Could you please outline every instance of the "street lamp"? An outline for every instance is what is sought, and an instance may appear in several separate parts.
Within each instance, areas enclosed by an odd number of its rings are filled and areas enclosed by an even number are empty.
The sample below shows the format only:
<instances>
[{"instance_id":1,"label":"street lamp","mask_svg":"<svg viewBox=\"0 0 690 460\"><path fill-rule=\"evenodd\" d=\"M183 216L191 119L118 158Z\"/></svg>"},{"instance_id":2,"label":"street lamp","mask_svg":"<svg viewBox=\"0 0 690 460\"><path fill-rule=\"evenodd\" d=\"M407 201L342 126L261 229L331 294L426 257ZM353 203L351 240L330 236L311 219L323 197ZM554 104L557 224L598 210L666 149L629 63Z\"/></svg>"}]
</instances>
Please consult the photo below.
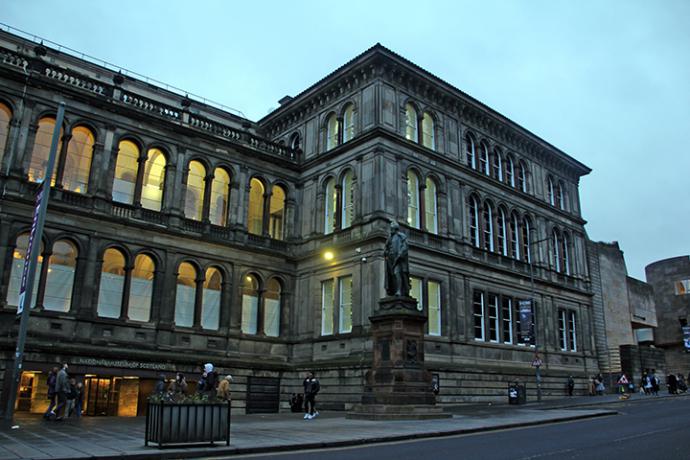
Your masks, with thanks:
<instances>
[{"instance_id":1,"label":"street lamp","mask_svg":"<svg viewBox=\"0 0 690 460\"><path fill-rule=\"evenodd\" d=\"M534 241L532 235L537 231L533 227L529 232L529 246L527 249L527 257L529 266L530 278L531 294L530 305L532 309L532 315L535 316L535 296L536 298L533 269L533 258L531 253L533 245L535 245L549 240L550 238L546 238ZM535 357L532 363L536 370L537 401L541 402L542 398L541 383L541 373L540 369L542 362L539 356L538 351L537 331L535 328L533 339L534 339L535 353Z\"/></svg>"}]
</instances>

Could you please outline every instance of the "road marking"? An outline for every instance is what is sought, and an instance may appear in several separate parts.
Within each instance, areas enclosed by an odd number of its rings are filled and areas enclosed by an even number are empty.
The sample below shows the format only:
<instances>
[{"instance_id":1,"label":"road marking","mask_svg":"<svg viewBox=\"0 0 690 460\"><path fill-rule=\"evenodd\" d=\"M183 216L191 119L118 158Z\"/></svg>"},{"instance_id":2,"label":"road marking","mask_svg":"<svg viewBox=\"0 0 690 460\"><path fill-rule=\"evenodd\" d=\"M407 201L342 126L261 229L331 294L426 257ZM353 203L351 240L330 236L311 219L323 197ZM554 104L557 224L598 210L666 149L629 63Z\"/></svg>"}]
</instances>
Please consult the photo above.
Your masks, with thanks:
<instances>
[{"instance_id":1,"label":"road marking","mask_svg":"<svg viewBox=\"0 0 690 460\"><path fill-rule=\"evenodd\" d=\"M661 433L673 431L675 429L667 428L669 429L665 429L647 432L641 433L637 433L629 436L618 438L611 440L614 442L618 442L627 441L632 439L636 439L640 438L644 436L649 436Z\"/></svg>"},{"instance_id":2,"label":"road marking","mask_svg":"<svg viewBox=\"0 0 690 460\"><path fill-rule=\"evenodd\" d=\"M528 460L533 459L550 456L559 454L563 454L576 451L574 450L576 449L562 449L564 450L551 451L542 453L535 455L524 457L522 457L518 460Z\"/></svg>"}]
</instances>

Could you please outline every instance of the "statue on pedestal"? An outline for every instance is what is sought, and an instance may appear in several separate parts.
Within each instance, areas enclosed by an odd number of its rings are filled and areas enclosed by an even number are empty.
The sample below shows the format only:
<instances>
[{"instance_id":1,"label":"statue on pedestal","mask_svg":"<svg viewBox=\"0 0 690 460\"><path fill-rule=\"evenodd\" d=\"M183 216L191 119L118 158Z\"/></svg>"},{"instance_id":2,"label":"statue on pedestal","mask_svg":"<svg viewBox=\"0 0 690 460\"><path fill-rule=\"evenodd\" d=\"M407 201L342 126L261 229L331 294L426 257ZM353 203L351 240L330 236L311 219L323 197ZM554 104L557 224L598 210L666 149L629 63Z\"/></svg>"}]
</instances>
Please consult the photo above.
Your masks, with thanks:
<instances>
[{"instance_id":1,"label":"statue on pedestal","mask_svg":"<svg viewBox=\"0 0 690 460\"><path fill-rule=\"evenodd\" d=\"M385 286L386 292L388 296L408 297L410 288L409 281L408 246L407 236L399 231L399 224L395 221L391 221L390 226L390 235L386 242L384 253L386 267Z\"/></svg>"}]
</instances>

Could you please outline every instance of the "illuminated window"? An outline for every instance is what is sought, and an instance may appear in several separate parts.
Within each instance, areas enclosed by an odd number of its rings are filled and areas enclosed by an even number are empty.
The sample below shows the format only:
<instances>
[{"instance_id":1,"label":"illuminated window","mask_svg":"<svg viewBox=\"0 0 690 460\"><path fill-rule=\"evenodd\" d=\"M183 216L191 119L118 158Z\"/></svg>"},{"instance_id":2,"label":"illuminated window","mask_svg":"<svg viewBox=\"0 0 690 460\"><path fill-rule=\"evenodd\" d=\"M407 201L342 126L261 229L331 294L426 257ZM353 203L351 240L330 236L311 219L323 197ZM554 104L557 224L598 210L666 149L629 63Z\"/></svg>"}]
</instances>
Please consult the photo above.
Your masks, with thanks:
<instances>
[{"instance_id":1,"label":"illuminated window","mask_svg":"<svg viewBox=\"0 0 690 460\"><path fill-rule=\"evenodd\" d=\"M248 210L248 232L252 234L259 235L263 235L263 221L265 194L264 184L258 178L252 178L250 182L250 186Z\"/></svg>"},{"instance_id":2,"label":"illuminated window","mask_svg":"<svg viewBox=\"0 0 690 460\"><path fill-rule=\"evenodd\" d=\"M186 218L201 221L203 217L203 204L204 198L206 169L203 164L198 161L190 161L186 187L185 209L184 213Z\"/></svg>"},{"instance_id":3,"label":"illuminated window","mask_svg":"<svg viewBox=\"0 0 690 460\"><path fill-rule=\"evenodd\" d=\"M9 136L10 122L12 118L12 113L9 107L2 103L0 103L0 164L1 166L7 144L7 140Z\"/></svg>"},{"instance_id":4,"label":"illuminated window","mask_svg":"<svg viewBox=\"0 0 690 460\"><path fill-rule=\"evenodd\" d=\"M422 120L422 142L423 146L433 150L435 149L435 128L434 121L431 115L424 112Z\"/></svg>"},{"instance_id":5,"label":"illuminated window","mask_svg":"<svg viewBox=\"0 0 690 460\"><path fill-rule=\"evenodd\" d=\"M435 183L432 178L427 178L424 193L425 207L424 205L425 219L425 230L432 233L437 234L438 232L437 198L437 188Z\"/></svg>"},{"instance_id":6,"label":"illuminated window","mask_svg":"<svg viewBox=\"0 0 690 460\"><path fill-rule=\"evenodd\" d=\"M112 197L113 201L129 204L133 204L134 200L135 186L137 178L138 164L138 159L140 154L139 149L136 144L128 140L124 140L119 143L113 186Z\"/></svg>"},{"instance_id":7,"label":"illuminated window","mask_svg":"<svg viewBox=\"0 0 690 460\"><path fill-rule=\"evenodd\" d=\"M407 175L408 212L407 222L411 227L420 228L419 191L419 179L416 173L412 170L408 170Z\"/></svg>"},{"instance_id":8,"label":"illuminated window","mask_svg":"<svg viewBox=\"0 0 690 460\"><path fill-rule=\"evenodd\" d=\"M428 311L428 315L427 334L435 336L441 336L442 313L441 308L441 294L440 283L433 281L428 281L427 285Z\"/></svg>"},{"instance_id":9,"label":"illuminated window","mask_svg":"<svg viewBox=\"0 0 690 460\"><path fill-rule=\"evenodd\" d=\"M166 162L166 158L163 152L157 148L153 148L148 150L146 162L145 161L141 198L141 204L143 208L149 209L155 211L160 211L162 207L165 178Z\"/></svg>"},{"instance_id":10,"label":"illuminated window","mask_svg":"<svg viewBox=\"0 0 690 460\"><path fill-rule=\"evenodd\" d=\"M12 259L12 264L7 294L7 305L18 306L21 283L25 260L28 249L29 233L23 233L17 237ZM43 244L41 243L34 281L31 308L35 307L37 301L37 297L40 274L42 270L43 253L44 251Z\"/></svg>"},{"instance_id":11,"label":"illuminated window","mask_svg":"<svg viewBox=\"0 0 690 460\"><path fill-rule=\"evenodd\" d=\"M326 183L325 203L324 204L324 233L327 234L334 232L336 221L337 193L335 186L335 179L331 178Z\"/></svg>"},{"instance_id":12,"label":"illuminated window","mask_svg":"<svg viewBox=\"0 0 690 460\"><path fill-rule=\"evenodd\" d=\"M418 142L418 116L416 111L412 104L408 103L405 106L405 138L414 142Z\"/></svg>"},{"instance_id":13,"label":"illuminated window","mask_svg":"<svg viewBox=\"0 0 690 460\"><path fill-rule=\"evenodd\" d=\"M410 277L410 287L409 296L417 300L417 310L422 311L424 307L423 290L422 286L423 280L419 278L415 277Z\"/></svg>"},{"instance_id":14,"label":"illuminated window","mask_svg":"<svg viewBox=\"0 0 690 460\"><path fill-rule=\"evenodd\" d=\"M333 279L322 281L321 285L322 289L321 322L321 335L324 336L333 334L333 328L334 324L333 320L335 297L335 284Z\"/></svg>"},{"instance_id":15,"label":"illuminated window","mask_svg":"<svg viewBox=\"0 0 690 460\"><path fill-rule=\"evenodd\" d=\"M476 146L474 138L469 132L466 136L466 162L469 167L473 169L477 169L476 150L475 152Z\"/></svg>"},{"instance_id":16,"label":"illuminated window","mask_svg":"<svg viewBox=\"0 0 690 460\"><path fill-rule=\"evenodd\" d=\"M193 265L187 262L179 264L176 284L175 311L174 320L176 326L187 327L192 327L194 323L196 300L197 270Z\"/></svg>"},{"instance_id":17,"label":"illuminated window","mask_svg":"<svg viewBox=\"0 0 690 460\"><path fill-rule=\"evenodd\" d=\"M119 318L121 314L123 296L125 280L125 257L121 251L113 248L109 248L104 253L101 273L97 311L98 316L109 318Z\"/></svg>"},{"instance_id":18,"label":"illuminated window","mask_svg":"<svg viewBox=\"0 0 690 460\"><path fill-rule=\"evenodd\" d=\"M49 157L51 144L56 121L53 117L44 117L39 120L38 127L30 159L30 163L28 173L29 180L35 182L39 182L44 179ZM56 169L54 166L51 185L55 185L55 177ZM60 127L59 140L62 140L63 131ZM60 149L60 145L58 142L58 149Z\"/></svg>"},{"instance_id":19,"label":"illuminated window","mask_svg":"<svg viewBox=\"0 0 690 460\"><path fill-rule=\"evenodd\" d=\"M95 138L91 130L83 126L78 126L72 130L72 136L68 144L63 175L61 180L63 189L80 193L86 193L88 190L88 183L92 160Z\"/></svg>"},{"instance_id":20,"label":"illuminated window","mask_svg":"<svg viewBox=\"0 0 690 460\"><path fill-rule=\"evenodd\" d=\"M687 280L680 280L675 282L674 284L675 290L675 294L678 295L689 295L690 293L690 279L685 279Z\"/></svg>"},{"instance_id":21,"label":"illuminated window","mask_svg":"<svg viewBox=\"0 0 690 460\"><path fill-rule=\"evenodd\" d=\"M343 142L346 142L354 138L355 133L354 112L354 107L352 104L348 104L343 114L343 126L344 124L343 133Z\"/></svg>"},{"instance_id":22,"label":"illuminated window","mask_svg":"<svg viewBox=\"0 0 690 460\"><path fill-rule=\"evenodd\" d=\"M274 185L272 188L272 192L270 200L269 213L270 211L269 220L269 234L273 239L282 240L284 239L285 213L285 201L286 195L284 189L278 185Z\"/></svg>"},{"instance_id":23,"label":"illuminated window","mask_svg":"<svg viewBox=\"0 0 690 460\"><path fill-rule=\"evenodd\" d=\"M226 226L228 222L228 212L230 188L230 176L224 168L215 168L211 189L211 196L209 212L209 219L211 224L221 226Z\"/></svg>"},{"instance_id":24,"label":"illuminated window","mask_svg":"<svg viewBox=\"0 0 690 460\"><path fill-rule=\"evenodd\" d=\"M326 145L326 150L330 150L337 146L339 142L340 133L339 132L340 125L339 124L336 115L333 113L328 116L327 122Z\"/></svg>"},{"instance_id":25,"label":"illuminated window","mask_svg":"<svg viewBox=\"0 0 690 460\"><path fill-rule=\"evenodd\" d=\"M69 312L71 305L72 293L78 252L76 246L71 242L67 240L60 240L54 243L52 253L49 259L49 263L43 301L43 305L46 310L65 312Z\"/></svg>"},{"instance_id":26,"label":"illuminated window","mask_svg":"<svg viewBox=\"0 0 690 460\"><path fill-rule=\"evenodd\" d=\"M145 254L140 254L136 256L134 266L131 273L131 280L129 296L128 313L128 319L135 321L148 322L150 319L155 273L155 262L151 257Z\"/></svg>"},{"instance_id":27,"label":"illuminated window","mask_svg":"<svg viewBox=\"0 0 690 460\"><path fill-rule=\"evenodd\" d=\"M352 225L354 214L354 199L353 192L354 194L353 181L353 172L349 169L342 178L341 187L342 198L341 201L341 229L347 228Z\"/></svg>"},{"instance_id":28,"label":"illuminated window","mask_svg":"<svg viewBox=\"0 0 690 460\"><path fill-rule=\"evenodd\" d=\"M214 267L208 267L205 273L205 279L203 285L203 292L201 312L201 327L204 329L217 330L219 327L222 287L223 279L221 271Z\"/></svg>"},{"instance_id":29,"label":"illuminated window","mask_svg":"<svg viewBox=\"0 0 690 460\"><path fill-rule=\"evenodd\" d=\"M259 283L256 277L252 275L246 275L242 287L242 308L241 331L246 334L257 334L258 322L259 298Z\"/></svg>"},{"instance_id":30,"label":"illuminated window","mask_svg":"<svg viewBox=\"0 0 690 460\"><path fill-rule=\"evenodd\" d=\"M346 276L338 279L339 287L339 333L350 333L352 330L352 276Z\"/></svg>"},{"instance_id":31,"label":"illuminated window","mask_svg":"<svg viewBox=\"0 0 690 460\"><path fill-rule=\"evenodd\" d=\"M274 337L278 337L280 333L281 299L281 286L278 280L271 278L266 285L266 291L264 295L264 323L263 321L264 332L266 336Z\"/></svg>"}]
</instances>

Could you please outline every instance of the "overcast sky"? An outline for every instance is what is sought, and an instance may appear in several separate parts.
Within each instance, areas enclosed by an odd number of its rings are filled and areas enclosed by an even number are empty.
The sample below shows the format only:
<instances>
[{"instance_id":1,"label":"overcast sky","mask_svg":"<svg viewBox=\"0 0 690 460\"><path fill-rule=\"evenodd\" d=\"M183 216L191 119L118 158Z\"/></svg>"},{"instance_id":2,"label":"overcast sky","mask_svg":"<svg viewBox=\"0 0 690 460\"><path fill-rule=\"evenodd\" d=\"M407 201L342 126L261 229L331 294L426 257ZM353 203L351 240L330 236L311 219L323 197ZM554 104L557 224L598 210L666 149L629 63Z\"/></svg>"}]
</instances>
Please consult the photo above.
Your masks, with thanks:
<instances>
[{"instance_id":1,"label":"overcast sky","mask_svg":"<svg viewBox=\"0 0 690 460\"><path fill-rule=\"evenodd\" d=\"M561 1L551 0L497 1L345 1L146 1L142 0L94 1L2 0L0 21L12 26L242 111L248 119L259 120L285 95L295 95L377 42L381 43L496 110L592 168L593 172L581 181L580 194L589 237L597 241L618 241L625 255L630 275L644 280L644 266L659 259L690 254L690 0Z\"/></svg>"}]
</instances>

